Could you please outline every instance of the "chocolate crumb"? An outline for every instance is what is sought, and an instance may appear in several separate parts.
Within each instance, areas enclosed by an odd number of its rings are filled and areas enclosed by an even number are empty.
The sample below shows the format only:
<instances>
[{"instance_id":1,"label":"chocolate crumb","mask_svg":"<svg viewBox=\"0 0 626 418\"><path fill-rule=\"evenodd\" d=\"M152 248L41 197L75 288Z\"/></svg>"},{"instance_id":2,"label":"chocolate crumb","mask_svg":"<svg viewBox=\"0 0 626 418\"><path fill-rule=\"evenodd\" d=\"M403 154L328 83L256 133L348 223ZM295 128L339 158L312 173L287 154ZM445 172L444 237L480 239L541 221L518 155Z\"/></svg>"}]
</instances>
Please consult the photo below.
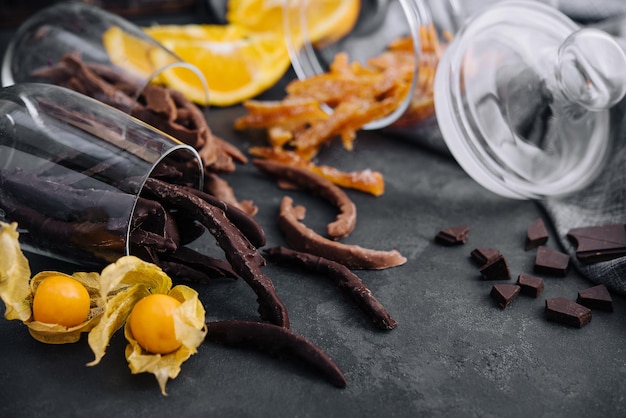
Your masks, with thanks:
<instances>
[{"instance_id":1,"label":"chocolate crumb","mask_svg":"<svg viewBox=\"0 0 626 418\"><path fill-rule=\"evenodd\" d=\"M501 309L504 309L519 295L521 288L519 285L513 284L494 284L490 293L490 295L499 305Z\"/></svg>"},{"instance_id":2,"label":"chocolate crumb","mask_svg":"<svg viewBox=\"0 0 626 418\"><path fill-rule=\"evenodd\" d=\"M537 298L544 289L544 280L540 277L534 276L526 274L520 274L518 277L517 283L521 288L521 293L523 294Z\"/></svg>"},{"instance_id":3,"label":"chocolate crumb","mask_svg":"<svg viewBox=\"0 0 626 418\"><path fill-rule=\"evenodd\" d=\"M484 280L509 280L511 277L509 268L505 258L501 254L484 265L480 270L481 275Z\"/></svg>"},{"instance_id":4,"label":"chocolate crumb","mask_svg":"<svg viewBox=\"0 0 626 418\"><path fill-rule=\"evenodd\" d=\"M469 226L456 226L443 229L441 229L435 237L435 241L440 244L449 246L456 245L465 244L467 240L469 231Z\"/></svg>"},{"instance_id":5,"label":"chocolate crumb","mask_svg":"<svg viewBox=\"0 0 626 418\"><path fill-rule=\"evenodd\" d=\"M568 238L576 242L577 246L576 257L582 262L589 263L593 263L610 260L616 258L626 255L626 229L624 224L611 224L599 226L589 227L571 229L567 234Z\"/></svg>"},{"instance_id":6,"label":"chocolate crumb","mask_svg":"<svg viewBox=\"0 0 626 418\"><path fill-rule=\"evenodd\" d=\"M525 248L526 251L530 250L546 243L548 239L548 232L545 226L543 219L539 218L528 227Z\"/></svg>"},{"instance_id":7,"label":"chocolate crumb","mask_svg":"<svg viewBox=\"0 0 626 418\"><path fill-rule=\"evenodd\" d=\"M480 266L483 266L490 261L501 255L500 251L496 249L490 248L476 248L470 253L470 257Z\"/></svg>"},{"instance_id":8,"label":"chocolate crumb","mask_svg":"<svg viewBox=\"0 0 626 418\"><path fill-rule=\"evenodd\" d=\"M590 322L592 318L592 310L575 302L562 297L555 297L553 298L546 299L545 306L545 310L546 318L550 321L556 322L575 327L581 328Z\"/></svg>"},{"instance_id":9,"label":"chocolate crumb","mask_svg":"<svg viewBox=\"0 0 626 418\"><path fill-rule=\"evenodd\" d=\"M567 273L569 268L570 256L559 251L548 248L544 246L539 246L537 252L535 260L534 269L535 273L559 276L565 276Z\"/></svg>"},{"instance_id":10,"label":"chocolate crumb","mask_svg":"<svg viewBox=\"0 0 626 418\"><path fill-rule=\"evenodd\" d=\"M613 301L608 289L603 283L590 288L579 291L578 296L577 303L591 309L596 309L608 311L613 311Z\"/></svg>"}]
</instances>

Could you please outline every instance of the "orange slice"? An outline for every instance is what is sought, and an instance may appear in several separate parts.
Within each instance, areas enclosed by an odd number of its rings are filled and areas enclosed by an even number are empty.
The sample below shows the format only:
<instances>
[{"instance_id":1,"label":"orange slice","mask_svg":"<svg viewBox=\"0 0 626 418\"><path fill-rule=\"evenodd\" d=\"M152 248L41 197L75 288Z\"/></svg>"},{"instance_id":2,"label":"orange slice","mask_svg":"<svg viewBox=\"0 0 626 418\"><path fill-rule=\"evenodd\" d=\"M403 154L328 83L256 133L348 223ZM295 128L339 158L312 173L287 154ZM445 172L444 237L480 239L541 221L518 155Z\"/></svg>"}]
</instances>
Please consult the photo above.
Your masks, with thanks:
<instances>
[{"instance_id":1,"label":"orange slice","mask_svg":"<svg viewBox=\"0 0 626 418\"><path fill-rule=\"evenodd\" d=\"M221 106L232 105L253 97L275 84L284 74L291 63L282 35L270 32L262 33L253 33L242 27L234 25L187 25L146 28L146 32L161 43L184 61L197 67L206 79L209 89L209 104ZM162 74L162 78L169 87L178 90L197 103L204 104L205 98L204 91L197 76L187 70L174 68ZM168 63L168 56L165 51L153 50L151 54L151 61L159 68Z\"/></svg>"},{"instance_id":2,"label":"orange slice","mask_svg":"<svg viewBox=\"0 0 626 418\"><path fill-rule=\"evenodd\" d=\"M102 35L102 42L111 62L129 72L133 75L143 79L148 78L156 70L150 58L151 52L158 47L148 40L137 37L126 32L117 26L112 26Z\"/></svg>"},{"instance_id":3,"label":"orange slice","mask_svg":"<svg viewBox=\"0 0 626 418\"><path fill-rule=\"evenodd\" d=\"M309 40L314 43L339 39L350 31L357 20L360 8L360 0L290 0L288 9L290 14L289 19L299 22L300 17L305 16ZM283 31L283 16L284 10L283 1L251 0L229 0L226 17L229 22L241 25L251 30L259 32L266 31Z\"/></svg>"}]
</instances>

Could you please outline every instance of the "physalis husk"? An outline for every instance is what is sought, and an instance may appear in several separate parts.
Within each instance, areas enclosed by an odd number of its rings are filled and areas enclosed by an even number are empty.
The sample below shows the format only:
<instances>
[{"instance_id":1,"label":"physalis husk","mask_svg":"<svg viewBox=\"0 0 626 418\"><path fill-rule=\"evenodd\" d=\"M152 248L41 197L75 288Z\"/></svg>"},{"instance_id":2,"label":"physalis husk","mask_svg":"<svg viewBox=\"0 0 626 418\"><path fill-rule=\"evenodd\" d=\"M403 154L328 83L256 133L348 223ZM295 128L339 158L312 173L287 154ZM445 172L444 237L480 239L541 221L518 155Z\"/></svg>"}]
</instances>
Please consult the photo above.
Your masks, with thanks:
<instances>
[{"instance_id":1,"label":"physalis husk","mask_svg":"<svg viewBox=\"0 0 626 418\"><path fill-rule=\"evenodd\" d=\"M205 310L198 298L197 292L187 286L179 285L172 288L172 281L158 266L145 262L134 256L125 256L105 268L100 275L101 290L105 303L105 311L98 325L91 330L88 337L89 344L96 357L89 365L97 365L104 355L112 334L126 323L124 331L128 342L126 349L126 358L133 374L148 372L154 374L159 384L162 393L166 396L165 387L168 379L177 377L183 362L197 352L197 348L203 341L207 331L205 320ZM127 321L134 305L144 297L156 293L168 294L182 303L174 310L174 322L176 337L182 344L178 349L168 354L153 354L146 351L135 341ZM126 286L112 297L105 298L109 291L122 286Z\"/></svg>"},{"instance_id":2,"label":"physalis husk","mask_svg":"<svg viewBox=\"0 0 626 418\"><path fill-rule=\"evenodd\" d=\"M72 343L79 340L81 333L88 332L95 326L103 309L100 302L99 277L98 273L76 273L71 276L60 272L47 271L38 273L31 279L31 272L28 261L21 250L18 239L17 223L8 224L0 222L0 296L6 305L5 318L11 320L17 319L22 321L28 328L31 335L37 340L45 343L54 344ZM32 314L32 301L37 287L46 277L59 275L70 277L80 282L88 290L90 297L90 312L84 322L72 327L35 321Z\"/></svg>"}]
</instances>

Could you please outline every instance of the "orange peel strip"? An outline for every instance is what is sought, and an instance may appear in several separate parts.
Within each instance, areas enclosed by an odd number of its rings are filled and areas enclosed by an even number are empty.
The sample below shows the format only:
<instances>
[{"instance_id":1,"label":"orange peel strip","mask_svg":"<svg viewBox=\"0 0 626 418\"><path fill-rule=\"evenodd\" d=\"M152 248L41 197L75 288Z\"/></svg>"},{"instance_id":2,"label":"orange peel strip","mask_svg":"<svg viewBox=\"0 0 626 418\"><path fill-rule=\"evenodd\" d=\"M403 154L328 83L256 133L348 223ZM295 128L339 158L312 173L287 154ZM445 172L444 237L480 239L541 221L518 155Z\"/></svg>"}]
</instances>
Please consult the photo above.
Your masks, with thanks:
<instances>
[{"instance_id":1,"label":"orange peel strip","mask_svg":"<svg viewBox=\"0 0 626 418\"><path fill-rule=\"evenodd\" d=\"M369 169L352 172L345 172L330 166L321 165L317 165L310 161L304 159L294 152L286 150L268 147L251 147L249 151L251 155L298 167L304 168L318 174L337 185L341 187L357 190L376 196L381 196L384 192L384 179L382 173Z\"/></svg>"}]
</instances>

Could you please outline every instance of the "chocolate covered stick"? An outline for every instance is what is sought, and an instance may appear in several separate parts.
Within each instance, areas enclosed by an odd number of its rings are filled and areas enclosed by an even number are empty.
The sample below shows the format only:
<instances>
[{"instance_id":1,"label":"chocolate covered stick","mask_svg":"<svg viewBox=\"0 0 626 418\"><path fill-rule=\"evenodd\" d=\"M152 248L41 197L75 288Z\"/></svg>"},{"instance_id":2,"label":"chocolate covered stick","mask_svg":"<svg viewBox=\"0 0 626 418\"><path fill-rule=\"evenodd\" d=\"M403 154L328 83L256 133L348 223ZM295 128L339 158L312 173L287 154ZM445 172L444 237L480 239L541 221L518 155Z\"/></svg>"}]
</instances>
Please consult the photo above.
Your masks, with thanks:
<instances>
[{"instance_id":1,"label":"chocolate covered stick","mask_svg":"<svg viewBox=\"0 0 626 418\"><path fill-rule=\"evenodd\" d=\"M320 235L300 222L304 217L306 211L304 206L293 206L293 199L285 195L281 201L278 225L290 246L297 250L313 254L339 262L351 269L383 269L398 266L406 263L407 259L396 250L382 251L365 248L357 245L351 245L331 240Z\"/></svg>"},{"instance_id":2,"label":"chocolate covered stick","mask_svg":"<svg viewBox=\"0 0 626 418\"><path fill-rule=\"evenodd\" d=\"M270 161L257 159L252 162L262 171L280 179L284 180L301 188L309 190L327 201L338 209L339 213L334 221L327 225L327 235L333 239L343 238L349 235L355 228L357 216L356 206L342 189L323 177L306 169Z\"/></svg>"},{"instance_id":3,"label":"chocolate covered stick","mask_svg":"<svg viewBox=\"0 0 626 418\"><path fill-rule=\"evenodd\" d=\"M112 220L101 222L86 221L82 222L69 222L48 217L33 209L18 202L8 195L0 187L0 208L5 212L6 218L18 223L22 229L26 229L28 233L21 234L20 238L34 246L42 247L46 245L54 248L65 255L77 254L87 262L113 262L118 258L124 247L123 233L118 230L112 232L111 227L120 228L123 223Z\"/></svg>"},{"instance_id":4,"label":"chocolate covered stick","mask_svg":"<svg viewBox=\"0 0 626 418\"><path fill-rule=\"evenodd\" d=\"M242 231L253 245L258 248L265 245L265 232L256 220L251 216L237 207L229 204L205 192L192 188L185 188L185 190L198 197L199 197L208 203L224 211L225 214L234 225Z\"/></svg>"},{"instance_id":5,"label":"chocolate covered stick","mask_svg":"<svg viewBox=\"0 0 626 418\"><path fill-rule=\"evenodd\" d=\"M278 296L270 279L261 272L261 267L265 264L265 260L242 232L231 223L222 210L209 204L180 187L149 178L145 182L144 190L149 193L181 210L186 212L193 216L209 230L223 250L234 271L248 283L258 296L259 312L262 318L280 326L289 327L289 322L287 310Z\"/></svg>"},{"instance_id":6,"label":"chocolate covered stick","mask_svg":"<svg viewBox=\"0 0 626 418\"><path fill-rule=\"evenodd\" d=\"M127 200L134 199L131 195L119 191L76 188L65 184L59 183L56 179L42 178L30 173L19 170L8 171L0 170L0 188L20 201L32 207L36 207L41 211L52 217L57 213L69 213L82 216L101 217L102 219L115 218L127 216ZM93 208L98 208L97 212Z\"/></svg>"},{"instance_id":7,"label":"chocolate covered stick","mask_svg":"<svg viewBox=\"0 0 626 418\"><path fill-rule=\"evenodd\" d=\"M205 340L231 346L250 346L266 350L272 353L291 355L309 364L322 372L333 385L342 388L346 386L347 380L337 364L332 359L329 355L306 338L287 329L269 324L236 320L226 320L228 321L211 322L207 323L208 332Z\"/></svg>"},{"instance_id":8,"label":"chocolate covered stick","mask_svg":"<svg viewBox=\"0 0 626 418\"><path fill-rule=\"evenodd\" d=\"M173 262L189 267L201 272L207 276L213 278L227 278L238 279L237 273L233 270L231 265L225 260L218 259L204 254L187 247L179 247L176 251L167 253L160 255L162 260Z\"/></svg>"},{"instance_id":9,"label":"chocolate covered stick","mask_svg":"<svg viewBox=\"0 0 626 418\"><path fill-rule=\"evenodd\" d=\"M264 251L271 259L281 263L289 264L304 268L308 270L326 275L334 281L346 298L351 300L364 312L371 318L376 326L382 329L389 330L393 329L397 326L397 322L391 317L384 307L375 297L359 277L342 264L315 255L292 250L284 247L273 247Z\"/></svg>"}]
</instances>

